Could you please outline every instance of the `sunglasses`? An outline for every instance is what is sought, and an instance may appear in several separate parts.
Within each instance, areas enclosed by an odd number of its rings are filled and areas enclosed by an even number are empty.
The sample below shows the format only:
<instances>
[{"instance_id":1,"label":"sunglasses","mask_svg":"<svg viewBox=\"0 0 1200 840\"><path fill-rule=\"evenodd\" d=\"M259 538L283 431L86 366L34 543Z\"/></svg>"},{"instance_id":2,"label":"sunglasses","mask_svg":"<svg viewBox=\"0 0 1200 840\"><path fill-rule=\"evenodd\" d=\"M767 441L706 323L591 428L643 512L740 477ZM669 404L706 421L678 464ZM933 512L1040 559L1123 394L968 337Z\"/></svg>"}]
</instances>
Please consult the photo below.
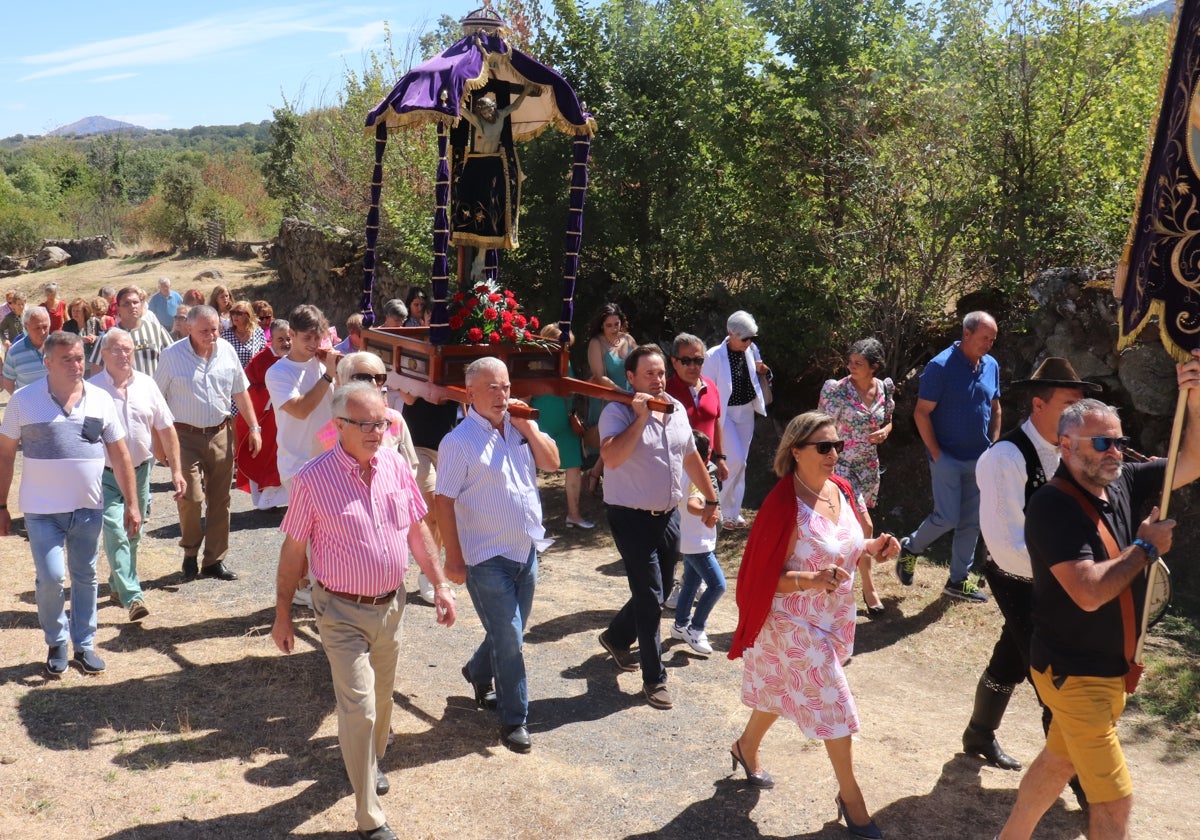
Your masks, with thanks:
<instances>
[{"instance_id":1,"label":"sunglasses","mask_svg":"<svg viewBox=\"0 0 1200 840\"><path fill-rule=\"evenodd\" d=\"M685 367L698 366L702 366L705 360L705 357L675 357L675 360Z\"/></svg>"},{"instance_id":2,"label":"sunglasses","mask_svg":"<svg viewBox=\"0 0 1200 840\"><path fill-rule=\"evenodd\" d=\"M373 421L359 421L344 417L337 418L351 425L358 427L361 433L366 434L374 432L380 432L388 428L390 424L389 420Z\"/></svg>"},{"instance_id":3,"label":"sunglasses","mask_svg":"<svg viewBox=\"0 0 1200 840\"><path fill-rule=\"evenodd\" d=\"M1108 436L1096 436L1086 437L1068 436L1075 440L1090 440L1095 451L1099 453L1107 451L1114 446L1118 452L1123 452L1131 446L1131 438L1127 436L1114 437Z\"/></svg>"},{"instance_id":4,"label":"sunglasses","mask_svg":"<svg viewBox=\"0 0 1200 840\"><path fill-rule=\"evenodd\" d=\"M806 447L811 446L816 448L817 452L821 455L828 455L831 451L835 451L840 454L845 448L845 440L835 440L833 441L803 442L795 444L798 447Z\"/></svg>"},{"instance_id":5,"label":"sunglasses","mask_svg":"<svg viewBox=\"0 0 1200 840\"><path fill-rule=\"evenodd\" d=\"M350 379L354 381L373 382L378 386L382 387L386 383L387 377L387 373L378 374L374 374L363 372L351 374Z\"/></svg>"}]
</instances>

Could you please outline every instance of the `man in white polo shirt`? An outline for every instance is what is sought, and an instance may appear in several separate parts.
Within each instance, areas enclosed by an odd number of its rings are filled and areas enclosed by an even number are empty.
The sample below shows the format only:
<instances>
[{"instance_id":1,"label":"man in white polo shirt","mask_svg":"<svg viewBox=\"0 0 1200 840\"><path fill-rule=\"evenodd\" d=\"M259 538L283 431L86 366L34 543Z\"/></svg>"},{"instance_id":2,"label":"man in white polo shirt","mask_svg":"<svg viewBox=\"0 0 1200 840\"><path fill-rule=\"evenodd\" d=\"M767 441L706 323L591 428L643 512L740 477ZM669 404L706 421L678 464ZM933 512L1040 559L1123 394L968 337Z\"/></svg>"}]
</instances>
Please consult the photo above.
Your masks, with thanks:
<instances>
[{"instance_id":1,"label":"man in white polo shirt","mask_svg":"<svg viewBox=\"0 0 1200 840\"><path fill-rule=\"evenodd\" d=\"M19 443L24 455L19 498L35 566L38 616L49 650L46 667L52 677L67 671L68 639L75 650L75 660L85 673L99 673L106 665L94 651L97 605L96 561L103 506L102 476L107 455L119 487L131 502L125 509L124 525L130 536L139 532L142 518L134 488L134 472L125 443L125 432L109 394L83 381L84 351L80 336L60 331L50 334L44 345L47 378L18 390L12 397L0 425L0 537L11 534L11 518L7 506ZM71 609L68 617L65 607L65 579L70 574Z\"/></svg>"},{"instance_id":2,"label":"man in white polo shirt","mask_svg":"<svg viewBox=\"0 0 1200 840\"><path fill-rule=\"evenodd\" d=\"M128 331L114 327L101 338L101 355L106 368L88 381L110 395L127 432L126 443L134 469L138 510L148 511L150 491L150 472L154 462L154 441L157 437L171 471L176 499L182 498L185 483L181 469L179 443L173 424L174 420L161 393L151 377L133 369L134 343ZM110 568L109 587L128 612L130 621L139 621L149 615L137 571L137 555L141 534L128 535L123 526L126 499L116 481L111 462L107 458L103 481L104 496L103 541Z\"/></svg>"},{"instance_id":3,"label":"man in white polo shirt","mask_svg":"<svg viewBox=\"0 0 1200 840\"><path fill-rule=\"evenodd\" d=\"M194 580L198 575L228 581L238 578L224 563L229 541L230 515L230 492L234 468L235 445L229 407L232 401L249 424L248 447L252 456L261 449L261 429L247 391L248 383L234 348L219 336L219 316L214 308L200 304L188 311L189 337L163 349L154 377L172 413L179 438L186 491L176 502L180 518L184 580ZM202 528L202 504L207 508ZM203 564L198 563L203 543Z\"/></svg>"}]
</instances>

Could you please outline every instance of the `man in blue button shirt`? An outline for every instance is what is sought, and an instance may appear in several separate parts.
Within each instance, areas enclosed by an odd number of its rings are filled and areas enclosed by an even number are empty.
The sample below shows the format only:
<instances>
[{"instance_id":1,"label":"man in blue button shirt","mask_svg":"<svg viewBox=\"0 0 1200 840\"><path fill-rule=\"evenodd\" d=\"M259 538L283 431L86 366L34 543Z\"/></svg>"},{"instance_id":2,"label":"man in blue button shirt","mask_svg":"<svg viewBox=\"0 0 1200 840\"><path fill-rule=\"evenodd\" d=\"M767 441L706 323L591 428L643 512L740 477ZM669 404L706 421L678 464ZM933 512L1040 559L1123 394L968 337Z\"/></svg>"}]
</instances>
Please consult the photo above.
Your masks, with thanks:
<instances>
[{"instance_id":1,"label":"man in blue button shirt","mask_svg":"<svg viewBox=\"0 0 1200 840\"><path fill-rule=\"evenodd\" d=\"M914 421L927 450L930 465L934 510L911 535L901 540L902 551L895 568L902 584L911 586L917 558L934 542L949 531L954 531L949 580L943 591L945 595L973 602L986 602L988 597L968 577L979 535L979 491L975 477L976 460L998 437L1001 424L999 365L989 353L999 331L995 319L984 311L974 311L964 317L962 337L928 363L922 373Z\"/></svg>"}]
</instances>

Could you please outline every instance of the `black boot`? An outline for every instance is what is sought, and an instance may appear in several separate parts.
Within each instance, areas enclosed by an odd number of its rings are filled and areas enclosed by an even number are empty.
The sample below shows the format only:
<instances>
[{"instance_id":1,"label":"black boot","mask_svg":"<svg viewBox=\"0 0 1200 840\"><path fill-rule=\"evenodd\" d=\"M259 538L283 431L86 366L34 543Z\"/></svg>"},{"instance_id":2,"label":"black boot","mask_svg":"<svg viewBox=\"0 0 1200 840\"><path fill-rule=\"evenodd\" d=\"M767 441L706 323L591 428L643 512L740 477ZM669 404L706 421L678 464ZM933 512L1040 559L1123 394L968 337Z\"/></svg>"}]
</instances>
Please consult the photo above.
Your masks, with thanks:
<instances>
[{"instance_id":1,"label":"black boot","mask_svg":"<svg viewBox=\"0 0 1200 840\"><path fill-rule=\"evenodd\" d=\"M978 683L971 720L962 737L963 749L966 754L978 756L993 766L1008 770L1019 770L1023 767L1020 762L1005 753L996 740L995 733L999 726L1015 686L996 683L985 673Z\"/></svg>"}]
</instances>

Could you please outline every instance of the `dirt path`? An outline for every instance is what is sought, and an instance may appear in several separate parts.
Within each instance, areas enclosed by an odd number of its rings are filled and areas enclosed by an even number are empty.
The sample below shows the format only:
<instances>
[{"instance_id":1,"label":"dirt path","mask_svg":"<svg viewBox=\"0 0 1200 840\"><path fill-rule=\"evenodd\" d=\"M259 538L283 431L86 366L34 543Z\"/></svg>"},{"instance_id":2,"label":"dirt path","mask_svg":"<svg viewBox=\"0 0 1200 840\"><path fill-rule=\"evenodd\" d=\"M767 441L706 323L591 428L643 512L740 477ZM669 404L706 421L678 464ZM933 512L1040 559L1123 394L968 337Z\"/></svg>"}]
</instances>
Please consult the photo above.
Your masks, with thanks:
<instances>
[{"instance_id":1,"label":"dirt path","mask_svg":"<svg viewBox=\"0 0 1200 840\"><path fill-rule=\"evenodd\" d=\"M152 615L141 627L129 625L102 585L99 643L110 670L93 679L72 670L61 682L44 679L27 544L18 538L0 540L0 837L157 838L343 837L352 826L352 800L341 769L328 670L311 622L299 608L300 647L290 658L277 654L268 637L279 514L253 512L238 495L231 565L243 576L237 583L179 583L174 509L157 482L143 565ZM560 484L550 481L551 532L562 537L544 557L527 652L531 677L533 753L520 757L497 746L493 717L475 710L458 670L482 635L464 592L461 624L448 631L434 626L430 609L410 598L393 722L397 736L383 763L394 785L385 802L392 825L406 838L843 837L834 820L832 775L821 746L781 723L766 738L764 760L778 782L774 790L757 793L729 774L727 748L747 717L739 701L741 668L723 657L735 619L732 595L720 602L709 625L719 654L704 661L675 641L665 652L677 708L655 712L641 699L639 674L619 674L594 640L627 591L607 530L561 532ZM888 838L991 838L1011 806L1020 775L984 768L957 752L976 677L997 627L995 608L949 604L937 595L942 572L930 570L908 591L881 574L889 617L872 623L862 618L850 675L864 726L855 743L859 780ZM1134 836L1167 840L1195 836L1193 799L1200 768L1197 755L1165 755L1164 741L1129 714L1122 727L1138 792ZM1038 751L1040 730L1031 692L1021 689L1006 722L1002 740L1009 752L1028 761ZM1073 802L1059 801L1037 836L1063 840L1082 836L1083 819Z\"/></svg>"}]
</instances>

